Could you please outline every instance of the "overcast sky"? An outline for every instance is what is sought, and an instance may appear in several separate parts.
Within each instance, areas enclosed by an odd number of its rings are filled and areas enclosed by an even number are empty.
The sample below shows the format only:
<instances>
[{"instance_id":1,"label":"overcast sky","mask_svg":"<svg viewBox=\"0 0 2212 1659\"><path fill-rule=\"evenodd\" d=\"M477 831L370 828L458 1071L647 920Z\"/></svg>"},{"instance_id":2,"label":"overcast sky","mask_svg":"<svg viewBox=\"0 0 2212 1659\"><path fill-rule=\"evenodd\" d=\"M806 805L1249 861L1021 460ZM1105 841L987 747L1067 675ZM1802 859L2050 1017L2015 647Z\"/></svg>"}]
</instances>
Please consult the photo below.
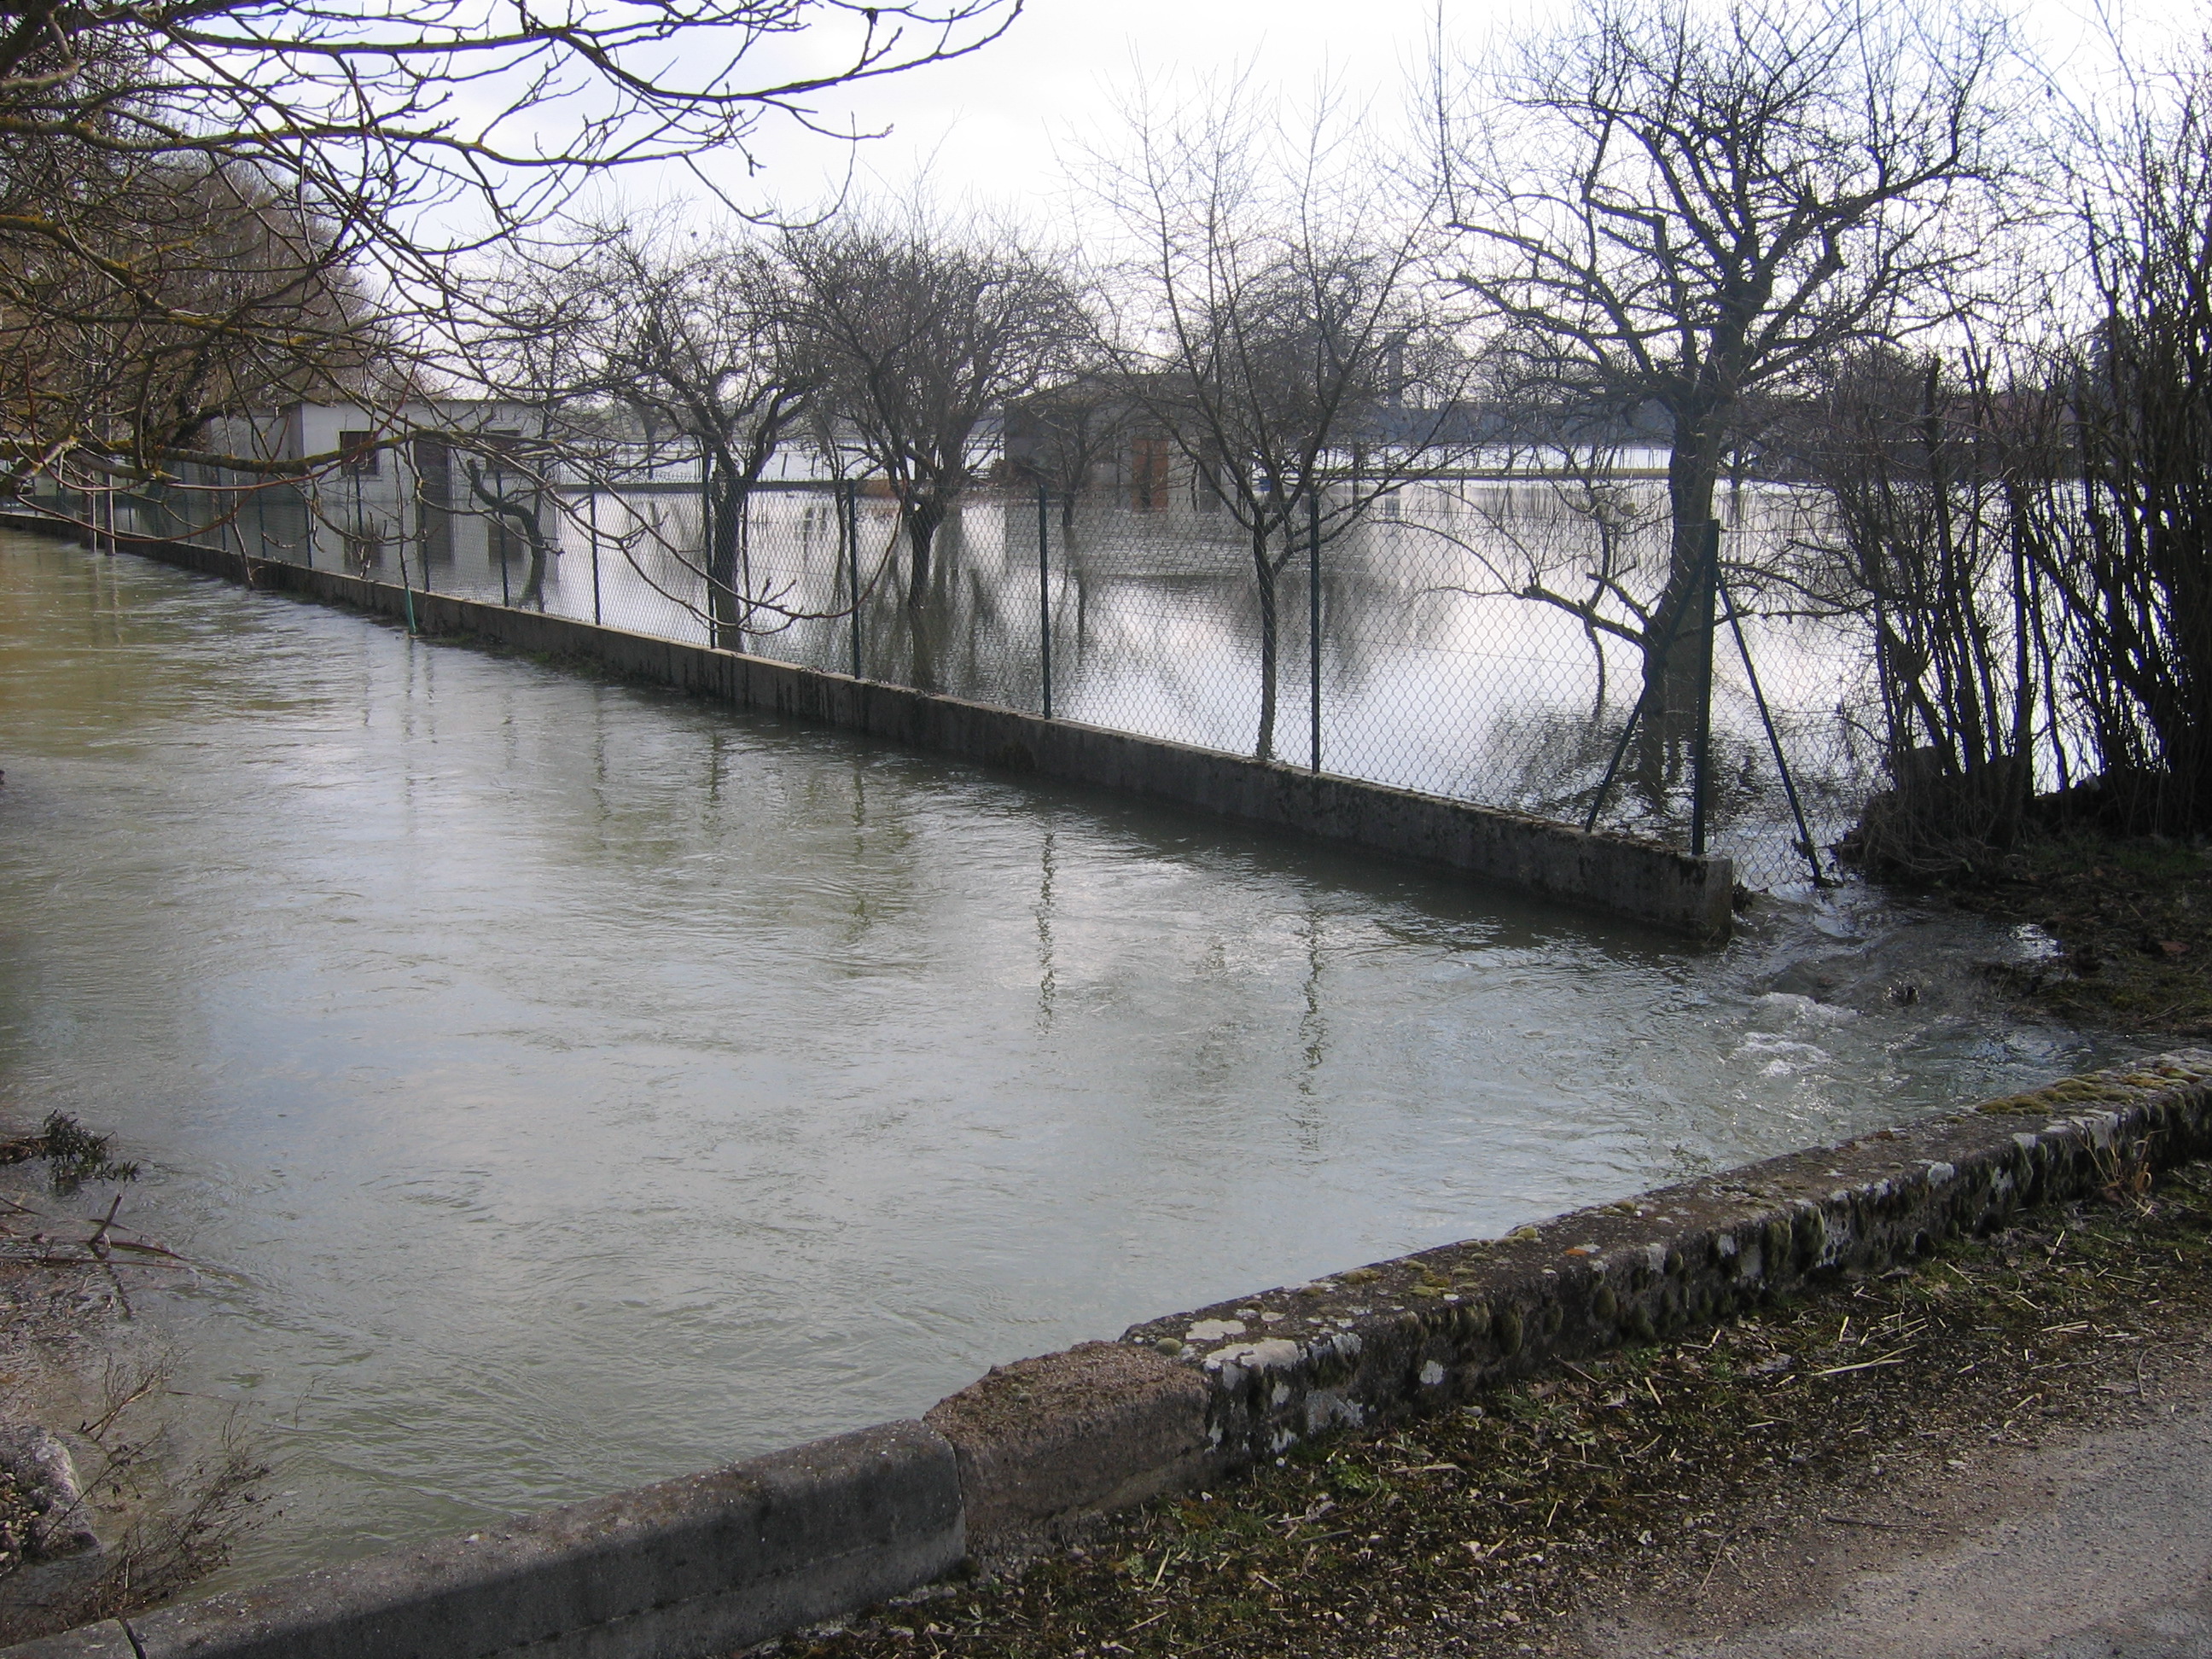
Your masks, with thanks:
<instances>
[{"instance_id":1,"label":"overcast sky","mask_svg":"<svg viewBox=\"0 0 2212 1659\"><path fill-rule=\"evenodd\" d=\"M1298 96L1325 77L1388 121L1402 118L1408 82L1426 60L1437 21L1436 0L1030 0L1004 38L963 61L871 82L840 106L866 125L893 129L890 137L860 147L863 190L877 180L896 189L924 174L940 201L969 198L1051 215L1063 188L1062 154L1084 134L1111 124L1117 100L1139 76L1224 78L1249 68L1265 82ZM786 131L768 135L761 150L769 170L747 190L732 170L722 176L738 195L766 190L786 206L819 198L834 189L848 161L840 145ZM2037 51L2071 80L2099 59L2096 0L2030 0L2014 12ZM1458 51L1472 51L1486 27L1510 29L1565 14L1571 0L1516 0L1511 5L1455 3L1443 7L1444 33ZM2191 0L2135 1L2124 33L2142 48L2191 27ZM668 178L655 194L700 193L696 181Z\"/></svg>"}]
</instances>

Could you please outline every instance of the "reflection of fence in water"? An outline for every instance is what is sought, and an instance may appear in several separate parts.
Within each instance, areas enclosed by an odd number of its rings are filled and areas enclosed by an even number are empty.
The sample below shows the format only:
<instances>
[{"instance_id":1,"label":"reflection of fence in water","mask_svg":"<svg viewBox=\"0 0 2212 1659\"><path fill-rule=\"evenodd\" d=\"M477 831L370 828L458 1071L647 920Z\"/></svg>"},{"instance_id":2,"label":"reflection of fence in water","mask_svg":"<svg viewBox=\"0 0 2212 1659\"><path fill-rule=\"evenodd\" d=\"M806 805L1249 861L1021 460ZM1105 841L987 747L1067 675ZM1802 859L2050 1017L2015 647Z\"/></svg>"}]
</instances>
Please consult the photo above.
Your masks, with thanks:
<instances>
[{"instance_id":1,"label":"reflection of fence in water","mask_svg":"<svg viewBox=\"0 0 2212 1659\"><path fill-rule=\"evenodd\" d=\"M1261 585L1249 542L1226 514L1081 501L1071 515L1051 501L1041 524L1035 495L1018 491L973 495L939 532L925 603L907 604L907 557L890 501L864 493L852 503L858 545L848 545L841 500L829 489L763 489L749 504L731 591L717 595L706 576L700 498L688 490L612 495L543 492L533 501L543 557L486 513L435 507L349 521L341 485L313 501L288 485L249 494L225 535L280 557L382 577L427 587L848 672L857 649L863 674L1030 711L1043 702L1042 635L1048 616L1055 714L1153 737L1249 753L1262 744ZM1328 771L1578 822L1641 685L1641 653L1560 609L1517 595L1511 578L1531 548L1561 568L1592 556L1587 527L1547 489L1513 483L1409 495L1322 547L1316 582L1304 548L1273 547L1278 690L1271 752L1299 765L1312 759L1311 706L1318 683L1321 764ZM1819 842L1832 842L1857 814L1878 760L1849 715L1868 687L1868 653L1851 629L1834 623L1753 620L1746 630ZM1715 643L1713 843L1754 884L1802 880L1803 865L1733 641L1724 628ZM1690 780L1686 753L1654 755L1609 800L1604 823L1680 842L1686 833ZM1780 556L1791 525L1784 508L1741 513L1731 563ZM177 511L145 501L146 530L177 530ZM1314 674L1310 598L1320 603L1320 674Z\"/></svg>"}]
</instances>

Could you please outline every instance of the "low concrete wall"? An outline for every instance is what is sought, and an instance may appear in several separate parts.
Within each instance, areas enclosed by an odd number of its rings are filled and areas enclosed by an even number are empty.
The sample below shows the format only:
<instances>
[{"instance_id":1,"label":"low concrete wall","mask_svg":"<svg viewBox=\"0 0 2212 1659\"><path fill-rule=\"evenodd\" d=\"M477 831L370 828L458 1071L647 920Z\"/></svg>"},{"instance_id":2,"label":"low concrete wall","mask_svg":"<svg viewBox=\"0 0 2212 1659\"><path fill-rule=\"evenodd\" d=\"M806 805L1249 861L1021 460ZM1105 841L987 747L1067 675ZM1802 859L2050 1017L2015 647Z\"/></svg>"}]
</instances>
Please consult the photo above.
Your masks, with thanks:
<instances>
[{"instance_id":1,"label":"low concrete wall","mask_svg":"<svg viewBox=\"0 0 2212 1659\"><path fill-rule=\"evenodd\" d=\"M1371 1425L1458 1402L1542 1366L1709 1325L1735 1310L1795 1290L1820 1272L1881 1269L1948 1235L1996 1226L2025 1204L2063 1201L2097 1191L2131 1160L2170 1163L2212 1152L2212 1052L2193 1050L1728 1172L1519 1230L1504 1239L1455 1244L1139 1324L1124 1334L1122 1366L1106 1387L1096 1357L1084 1347L1001 1368L927 1415L957 1447L972 1537L989 1547L994 1529L1048 1533L1121 1501L1117 1494L1188 1483L1275 1456L1302 1438L1340 1425Z\"/></svg>"},{"instance_id":2,"label":"low concrete wall","mask_svg":"<svg viewBox=\"0 0 2212 1659\"><path fill-rule=\"evenodd\" d=\"M585 623L422 591L410 594L416 625L427 635L460 635L492 641L528 653L580 660L633 679L859 732L918 749L1057 780L1113 789L1271 830L1393 856L1596 910L1711 945L1729 937L1735 874L1730 860L1694 857L1651 842L1607 834L1588 834L1554 821ZM180 543L124 542L125 549L165 562L281 592L404 619L410 595L399 586ZM52 533L54 526L34 514L0 514L0 524Z\"/></svg>"},{"instance_id":3,"label":"low concrete wall","mask_svg":"<svg viewBox=\"0 0 2212 1659\"><path fill-rule=\"evenodd\" d=\"M914 1423L890 1424L709 1474L520 1520L502 1528L7 1649L0 1659L471 1659L530 1649L548 1659L694 1659L860 1608L944 1575L969 1548L1024 1547L1157 1493L1212 1480L1338 1425L1370 1425L1460 1401L1535 1368L1699 1326L1837 1270L1876 1271L1954 1232L1998 1225L2024 1206L2091 1194L2130 1169L2212 1154L2212 1052L2189 1050L1559 1218L1498 1240L1455 1244L1133 1327L1123 1337L997 1368Z\"/></svg>"},{"instance_id":4,"label":"low concrete wall","mask_svg":"<svg viewBox=\"0 0 2212 1659\"><path fill-rule=\"evenodd\" d=\"M685 1659L732 1650L941 1577L963 1559L965 1542L957 1462L949 1443L920 1423L898 1423L827 1439L736 1466L521 1519L500 1528L99 1625L6 1650L8 1659L470 1659L527 1650L574 1659Z\"/></svg>"}]
</instances>

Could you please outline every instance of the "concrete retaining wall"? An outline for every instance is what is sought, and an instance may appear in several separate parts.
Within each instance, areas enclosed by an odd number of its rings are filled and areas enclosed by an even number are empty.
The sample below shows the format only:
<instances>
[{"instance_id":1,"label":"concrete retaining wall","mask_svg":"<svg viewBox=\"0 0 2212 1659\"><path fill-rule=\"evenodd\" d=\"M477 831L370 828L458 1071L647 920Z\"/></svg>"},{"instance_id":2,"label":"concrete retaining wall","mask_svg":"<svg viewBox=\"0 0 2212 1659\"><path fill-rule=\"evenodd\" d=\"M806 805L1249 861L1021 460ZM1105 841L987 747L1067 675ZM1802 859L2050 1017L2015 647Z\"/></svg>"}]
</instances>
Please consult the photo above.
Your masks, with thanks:
<instances>
[{"instance_id":1,"label":"concrete retaining wall","mask_svg":"<svg viewBox=\"0 0 2212 1659\"><path fill-rule=\"evenodd\" d=\"M586 662L631 678L733 704L854 731L908 746L1065 781L1106 787L1248 824L1407 860L1654 927L1705 945L1724 941L1732 921L1733 865L1724 858L1698 858L1630 836L1586 833L1552 821L1229 754L1007 709L551 616L438 594L174 542L125 542L125 550L252 586L398 619L412 611L422 633L478 637L529 653ZM53 521L21 514L0 514L0 525L52 533Z\"/></svg>"},{"instance_id":2,"label":"concrete retaining wall","mask_svg":"<svg viewBox=\"0 0 2212 1659\"><path fill-rule=\"evenodd\" d=\"M1213 1480L1337 1425L1370 1425L1445 1405L1541 1366L1698 1327L1837 1270L1877 1271L1953 1233L1996 1226L2023 1206L2089 1195L2134 1167L2212 1155L2212 1051L2189 1050L1565 1216L1500 1239L1452 1245L1133 1327L1122 1338L1000 1366L913 1423L889 1424L695 1477L516 1521L507 1527L8 1648L0 1659L471 1659L530 1649L548 1659L693 1659L859 1608L942 1577L968 1549L1024 1547L1159 1492Z\"/></svg>"},{"instance_id":3,"label":"concrete retaining wall","mask_svg":"<svg viewBox=\"0 0 2212 1659\"><path fill-rule=\"evenodd\" d=\"M924 1583L952 1570L966 1551L955 1453L933 1430L898 1422L818 1442L727 1468L532 1516L494 1529L95 1626L5 1650L13 1659L473 1659L525 1651L583 1659L684 1659L728 1651Z\"/></svg>"}]
</instances>

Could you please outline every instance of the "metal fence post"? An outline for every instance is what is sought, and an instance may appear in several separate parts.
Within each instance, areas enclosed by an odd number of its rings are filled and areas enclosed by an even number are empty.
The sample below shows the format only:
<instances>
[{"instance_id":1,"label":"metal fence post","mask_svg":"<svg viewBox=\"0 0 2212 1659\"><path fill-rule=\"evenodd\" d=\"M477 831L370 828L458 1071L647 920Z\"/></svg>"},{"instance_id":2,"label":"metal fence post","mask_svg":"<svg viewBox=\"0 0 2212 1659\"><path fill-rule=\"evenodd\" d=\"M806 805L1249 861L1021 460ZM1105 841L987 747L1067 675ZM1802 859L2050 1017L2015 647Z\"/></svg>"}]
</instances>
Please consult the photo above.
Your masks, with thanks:
<instances>
[{"instance_id":1,"label":"metal fence post","mask_svg":"<svg viewBox=\"0 0 2212 1659\"><path fill-rule=\"evenodd\" d=\"M1051 638L1051 617L1048 568L1048 490L1041 484L1036 492L1037 525L1037 549L1040 616L1040 653L1042 717L1048 720L1053 717Z\"/></svg>"},{"instance_id":2,"label":"metal fence post","mask_svg":"<svg viewBox=\"0 0 2212 1659\"><path fill-rule=\"evenodd\" d=\"M703 618L707 644L710 648L720 647L720 630L718 626L714 573L716 528L709 462L705 441L702 440L700 447L700 502L702 539L700 569L702 580Z\"/></svg>"},{"instance_id":3,"label":"metal fence post","mask_svg":"<svg viewBox=\"0 0 2212 1659\"><path fill-rule=\"evenodd\" d=\"M596 480L592 480L587 492L587 532L590 545L590 560L594 625L602 625L601 579L598 522Z\"/></svg>"},{"instance_id":4,"label":"metal fence post","mask_svg":"<svg viewBox=\"0 0 2212 1659\"><path fill-rule=\"evenodd\" d=\"M1310 769L1317 774L1322 768L1322 658L1321 586L1319 561L1321 541L1321 505L1317 489L1309 494L1309 607Z\"/></svg>"},{"instance_id":5,"label":"metal fence post","mask_svg":"<svg viewBox=\"0 0 2212 1659\"><path fill-rule=\"evenodd\" d=\"M415 606L413 590L406 553L407 539L403 532L395 538L401 581L407 630L410 637L420 633Z\"/></svg>"},{"instance_id":6,"label":"metal fence post","mask_svg":"<svg viewBox=\"0 0 2212 1659\"><path fill-rule=\"evenodd\" d=\"M1699 630L1697 650L1698 693L1697 720L1693 753L1693 787L1690 850L1692 856L1703 857L1706 851L1711 775L1711 739L1715 609L1721 524L1711 519L1706 526L1705 554L1698 588L1694 599L1699 610Z\"/></svg>"},{"instance_id":7,"label":"metal fence post","mask_svg":"<svg viewBox=\"0 0 2212 1659\"><path fill-rule=\"evenodd\" d=\"M504 520L495 512L485 519L488 536L496 536L503 608L511 605L507 550L508 534ZM495 501L504 501L504 470L495 467L493 475L493 495Z\"/></svg>"},{"instance_id":8,"label":"metal fence post","mask_svg":"<svg viewBox=\"0 0 2212 1659\"><path fill-rule=\"evenodd\" d=\"M852 678L862 678L862 620L856 483L848 479L840 481L836 493L841 538L847 555L850 604L850 649Z\"/></svg>"}]
</instances>

